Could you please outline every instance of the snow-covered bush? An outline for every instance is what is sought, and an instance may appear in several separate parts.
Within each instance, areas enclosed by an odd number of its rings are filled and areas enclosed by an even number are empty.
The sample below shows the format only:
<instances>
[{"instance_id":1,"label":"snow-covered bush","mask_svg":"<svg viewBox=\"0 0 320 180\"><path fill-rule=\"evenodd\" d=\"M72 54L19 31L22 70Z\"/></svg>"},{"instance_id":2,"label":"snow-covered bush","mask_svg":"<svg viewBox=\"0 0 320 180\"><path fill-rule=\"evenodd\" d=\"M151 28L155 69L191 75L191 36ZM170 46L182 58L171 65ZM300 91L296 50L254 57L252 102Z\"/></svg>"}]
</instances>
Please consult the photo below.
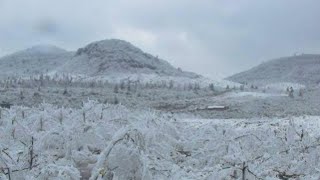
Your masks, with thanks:
<instances>
[{"instance_id":1,"label":"snow-covered bush","mask_svg":"<svg viewBox=\"0 0 320 180\"><path fill-rule=\"evenodd\" d=\"M70 108L61 108L48 104L43 104L38 107L30 108L16 106L6 110L2 109L2 116L0 120L0 178L5 179L26 179L31 180L40 179L128 179L240 179L244 177L248 179L264 179L287 178L318 179L320 175L319 167L320 149L319 117L313 116L276 119L269 118L216 120L204 119L182 119L166 113L151 110L129 109L122 105L101 104L95 101L87 101L80 109Z\"/></svg>"}]
</instances>

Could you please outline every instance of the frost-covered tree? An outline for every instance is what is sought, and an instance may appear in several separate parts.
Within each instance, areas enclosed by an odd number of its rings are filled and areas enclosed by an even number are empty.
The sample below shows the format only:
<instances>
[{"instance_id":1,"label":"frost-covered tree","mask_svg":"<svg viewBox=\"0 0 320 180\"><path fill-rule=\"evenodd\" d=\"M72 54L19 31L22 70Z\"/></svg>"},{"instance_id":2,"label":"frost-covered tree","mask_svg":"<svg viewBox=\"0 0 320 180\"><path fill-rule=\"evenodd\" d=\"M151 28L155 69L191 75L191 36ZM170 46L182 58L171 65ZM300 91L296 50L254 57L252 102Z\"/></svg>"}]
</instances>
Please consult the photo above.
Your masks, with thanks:
<instances>
[{"instance_id":1,"label":"frost-covered tree","mask_svg":"<svg viewBox=\"0 0 320 180\"><path fill-rule=\"evenodd\" d=\"M69 94L67 88L65 88L63 92L63 95L68 95Z\"/></svg>"},{"instance_id":2,"label":"frost-covered tree","mask_svg":"<svg viewBox=\"0 0 320 180\"><path fill-rule=\"evenodd\" d=\"M122 81L120 83L120 89L123 90L125 89L125 83L126 82Z\"/></svg>"},{"instance_id":3,"label":"frost-covered tree","mask_svg":"<svg viewBox=\"0 0 320 180\"><path fill-rule=\"evenodd\" d=\"M19 97L21 101L22 100L25 98L24 95L23 91L21 89Z\"/></svg>"},{"instance_id":4,"label":"frost-covered tree","mask_svg":"<svg viewBox=\"0 0 320 180\"><path fill-rule=\"evenodd\" d=\"M113 103L115 104L119 104L119 100L117 96L114 96L114 100Z\"/></svg>"},{"instance_id":5,"label":"frost-covered tree","mask_svg":"<svg viewBox=\"0 0 320 180\"><path fill-rule=\"evenodd\" d=\"M131 90L131 83L132 82L128 81L127 86L127 92L128 94Z\"/></svg>"},{"instance_id":6,"label":"frost-covered tree","mask_svg":"<svg viewBox=\"0 0 320 180\"><path fill-rule=\"evenodd\" d=\"M301 88L299 91L299 97L303 97L303 90Z\"/></svg>"},{"instance_id":7,"label":"frost-covered tree","mask_svg":"<svg viewBox=\"0 0 320 180\"><path fill-rule=\"evenodd\" d=\"M175 81L171 80L169 82L169 89L172 89L174 86L174 82Z\"/></svg>"},{"instance_id":8,"label":"frost-covered tree","mask_svg":"<svg viewBox=\"0 0 320 180\"><path fill-rule=\"evenodd\" d=\"M243 91L244 91L244 85L240 85L240 90Z\"/></svg>"},{"instance_id":9,"label":"frost-covered tree","mask_svg":"<svg viewBox=\"0 0 320 180\"><path fill-rule=\"evenodd\" d=\"M115 93L119 93L119 88L118 84L115 84L113 92Z\"/></svg>"},{"instance_id":10,"label":"frost-covered tree","mask_svg":"<svg viewBox=\"0 0 320 180\"><path fill-rule=\"evenodd\" d=\"M289 97L293 98L294 96L294 91L293 87L290 87L289 93Z\"/></svg>"},{"instance_id":11,"label":"frost-covered tree","mask_svg":"<svg viewBox=\"0 0 320 180\"><path fill-rule=\"evenodd\" d=\"M215 88L213 83L211 83L209 84L209 88L211 91L215 91Z\"/></svg>"}]
</instances>

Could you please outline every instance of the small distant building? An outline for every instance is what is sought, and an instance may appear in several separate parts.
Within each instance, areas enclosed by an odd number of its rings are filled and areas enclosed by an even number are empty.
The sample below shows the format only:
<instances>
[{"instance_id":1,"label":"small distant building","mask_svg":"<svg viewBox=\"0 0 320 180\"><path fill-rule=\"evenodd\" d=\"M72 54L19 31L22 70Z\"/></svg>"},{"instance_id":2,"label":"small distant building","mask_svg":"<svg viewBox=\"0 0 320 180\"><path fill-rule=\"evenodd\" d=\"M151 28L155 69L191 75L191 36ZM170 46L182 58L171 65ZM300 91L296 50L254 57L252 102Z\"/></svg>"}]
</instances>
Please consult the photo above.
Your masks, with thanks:
<instances>
[{"instance_id":1,"label":"small distant building","mask_svg":"<svg viewBox=\"0 0 320 180\"><path fill-rule=\"evenodd\" d=\"M227 106L211 105L213 106L208 106L204 109L209 110L226 110L230 108Z\"/></svg>"}]
</instances>

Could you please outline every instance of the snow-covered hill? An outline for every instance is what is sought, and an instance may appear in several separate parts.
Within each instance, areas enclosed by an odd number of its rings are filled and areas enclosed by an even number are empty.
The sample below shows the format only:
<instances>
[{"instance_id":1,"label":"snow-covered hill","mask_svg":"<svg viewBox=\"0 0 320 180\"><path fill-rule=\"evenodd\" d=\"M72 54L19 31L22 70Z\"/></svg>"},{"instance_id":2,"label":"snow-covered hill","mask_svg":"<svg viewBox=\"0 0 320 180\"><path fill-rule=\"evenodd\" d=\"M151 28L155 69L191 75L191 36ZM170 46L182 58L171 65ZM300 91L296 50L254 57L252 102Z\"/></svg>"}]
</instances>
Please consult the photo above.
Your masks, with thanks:
<instances>
[{"instance_id":1,"label":"snow-covered hill","mask_svg":"<svg viewBox=\"0 0 320 180\"><path fill-rule=\"evenodd\" d=\"M278 83L287 82L306 85L312 85L320 83L320 55L310 54L303 54L297 56L285 57L269 61L261 64L247 71L239 73L227 78L229 80L242 83L244 82L256 84L263 84Z\"/></svg>"},{"instance_id":2,"label":"snow-covered hill","mask_svg":"<svg viewBox=\"0 0 320 180\"><path fill-rule=\"evenodd\" d=\"M108 39L91 43L84 47L79 49L75 52L69 52L55 46L47 45L36 46L4 57L0 59L0 79L14 76L23 78L42 74L49 75L56 78L58 77L65 78L66 76L73 77L73 80L90 81L97 81L99 80L113 82L129 81L152 82L152 83L173 81L177 85L196 84L205 87L212 83L217 87L225 88L228 85L233 87L239 85L225 80L217 79L213 80L202 76L192 72L187 72L173 66L166 61L142 51L130 43L122 40L114 39Z\"/></svg>"},{"instance_id":3,"label":"snow-covered hill","mask_svg":"<svg viewBox=\"0 0 320 180\"><path fill-rule=\"evenodd\" d=\"M176 68L166 61L145 52L126 41L115 39L111 39L107 40L104 40L91 43L84 47L77 50L75 56L55 72L54 73L72 75L75 79L90 80L106 80L110 82L119 82L123 80L146 82L160 82L167 81L165 82L173 81L177 84L197 83L203 86L206 86L211 83L215 84L217 86L225 88L227 85L231 86L235 86L238 84L223 80L213 80L191 72L182 71L180 68Z\"/></svg>"},{"instance_id":4,"label":"snow-covered hill","mask_svg":"<svg viewBox=\"0 0 320 180\"><path fill-rule=\"evenodd\" d=\"M91 43L83 48L78 49L74 57L60 68L57 72L67 73L75 75L104 78L109 77L116 77L123 78L135 76L155 75L160 76L171 76L191 78L199 78L200 76L194 73L181 71L180 69L175 68L166 61L160 59L142 51L128 42L122 40L113 39L109 40L105 40Z\"/></svg>"},{"instance_id":5,"label":"snow-covered hill","mask_svg":"<svg viewBox=\"0 0 320 180\"><path fill-rule=\"evenodd\" d=\"M10 55L0 58L0 77L3 78L14 76L19 77L29 76L41 74L44 74L51 71L65 63L69 59L71 58L73 53L51 45L39 45L28 49L20 51Z\"/></svg>"}]
</instances>

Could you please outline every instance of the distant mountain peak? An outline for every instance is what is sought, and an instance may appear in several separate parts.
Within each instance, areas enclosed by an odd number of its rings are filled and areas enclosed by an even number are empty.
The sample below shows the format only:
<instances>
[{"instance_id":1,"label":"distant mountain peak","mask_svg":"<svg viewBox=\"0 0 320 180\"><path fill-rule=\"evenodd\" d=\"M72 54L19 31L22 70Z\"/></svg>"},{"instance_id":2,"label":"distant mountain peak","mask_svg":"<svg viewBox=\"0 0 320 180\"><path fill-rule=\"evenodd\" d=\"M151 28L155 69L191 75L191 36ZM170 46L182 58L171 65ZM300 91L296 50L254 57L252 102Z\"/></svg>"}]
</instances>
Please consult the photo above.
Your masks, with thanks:
<instances>
[{"instance_id":1,"label":"distant mountain peak","mask_svg":"<svg viewBox=\"0 0 320 180\"><path fill-rule=\"evenodd\" d=\"M320 55L316 54L300 54L302 55L297 55L275 59L265 62L261 64L246 71L239 73L227 78L229 80L236 82L244 83L263 84L277 83L284 82L297 83L301 84L308 85L320 84L320 73L319 75L320 67Z\"/></svg>"},{"instance_id":2,"label":"distant mountain peak","mask_svg":"<svg viewBox=\"0 0 320 180\"><path fill-rule=\"evenodd\" d=\"M26 76L44 73L53 74L53 73L64 74L68 74L77 77L92 79L103 79L113 81L117 81L125 79L136 80L155 80L172 78L193 80L195 79L202 78L201 76L191 72L186 72L176 68L166 61L147 53L130 43L123 40L115 39L108 39L105 40L93 42L79 49L75 52L70 52L53 45L38 45L15 53L4 57L0 58L0 77L19 76Z\"/></svg>"},{"instance_id":3,"label":"distant mountain peak","mask_svg":"<svg viewBox=\"0 0 320 180\"><path fill-rule=\"evenodd\" d=\"M0 58L0 78L6 78L12 76L18 76L16 77L22 76L21 77L47 73L54 70L58 67L62 66L65 62L72 58L74 52L69 52L67 51L52 45L38 45L27 49L19 51L15 53Z\"/></svg>"},{"instance_id":4,"label":"distant mountain peak","mask_svg":"<svg viewBox=\"0 0 320 180\"><path fill-rule=\"evenodd\" d=\"M58 70L64 73L77 74L88 76L102 76L106 77L116 75L114 74L120 75L131 76L139 74L145 74L157 76L168 76L191 77L189 78L200 77L193 73L185 72L174 67L166 61L147 53L143 51L137 47L126 41L117 39L108 39L105 40L93 42L87 45L82 48L79 48L71 60L69 61L62 67Z\"/></svg>"},{"instance_id":5,"label":"distant mountain peak","mask_svg":"<svg viewBox=\"0 0 320 180\"><path fill-rule=\"evenodd\" d=\"M76 53L76 56L81 55L87 55L90 57L96 57L103 56L104 54L121 51L122 53L129 52L142 52L140 49L134 46L130 43L126 41L117 39L105 39L107 40L97 41L89 44L83 48L79 48Z\"/></svg>"},{"instance_id":6,"label":"distant mountain peak","mask_svg":"<svg viewBox=\"0 0 320 180\"><path fill-rule=\"evenodd\" d=\"M32 46L32 47L25 50L24 52L30 53L33 54L55 54L66 53L67 51L54 45L44 44L40 44L42 45L38 45Z\"/></svg>"}]
</instances>

